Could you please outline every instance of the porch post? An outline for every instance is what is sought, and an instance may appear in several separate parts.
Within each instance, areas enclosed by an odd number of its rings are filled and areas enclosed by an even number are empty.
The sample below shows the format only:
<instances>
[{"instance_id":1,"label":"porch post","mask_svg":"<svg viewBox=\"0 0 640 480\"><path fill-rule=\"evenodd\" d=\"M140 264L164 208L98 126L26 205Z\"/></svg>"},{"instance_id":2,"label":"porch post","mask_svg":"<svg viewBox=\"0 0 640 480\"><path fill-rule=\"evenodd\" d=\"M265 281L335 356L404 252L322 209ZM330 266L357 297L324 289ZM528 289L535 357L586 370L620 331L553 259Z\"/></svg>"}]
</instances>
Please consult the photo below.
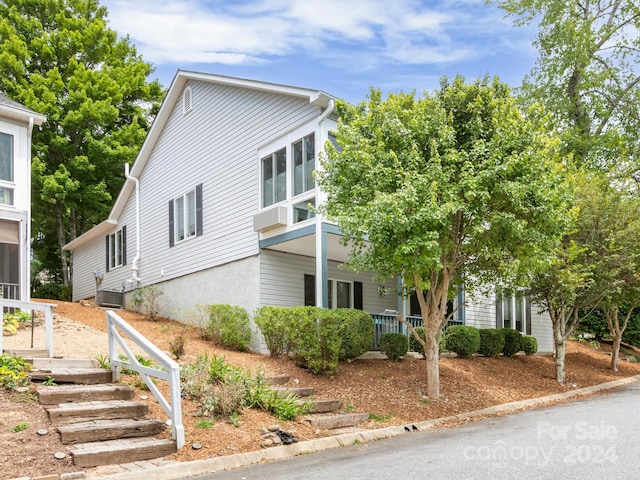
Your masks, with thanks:
<instances>
[{"instance_id":1,"label":"porch post","mask_svg":"<svg viewBox=\"0 0 640 480\"><path fill-rule=\"evenodd\" d=\"M316 306L324 308L328 308L328 292L326 287L328 279L327 243L326 238L327 233L323 227L323 223L319 215L316 218L316 233L315 237L316 243L316 286Z\"/></svg>"}]
</instances>

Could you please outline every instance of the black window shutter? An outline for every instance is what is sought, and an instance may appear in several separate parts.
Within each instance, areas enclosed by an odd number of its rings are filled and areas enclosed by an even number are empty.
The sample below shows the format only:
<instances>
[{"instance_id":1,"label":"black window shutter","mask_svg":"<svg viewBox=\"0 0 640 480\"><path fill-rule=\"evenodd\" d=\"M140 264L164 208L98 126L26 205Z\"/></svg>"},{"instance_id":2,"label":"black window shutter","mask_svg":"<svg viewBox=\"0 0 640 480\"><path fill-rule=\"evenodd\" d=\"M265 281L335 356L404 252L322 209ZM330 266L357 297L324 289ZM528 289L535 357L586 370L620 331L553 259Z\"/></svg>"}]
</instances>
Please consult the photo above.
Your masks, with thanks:
<instances>
[{"instance_id":1,"label":"black window shutter","mask_svg":"<svg viewBox=\"0 0 640 480\"><path fill-rule=\"evenodd\" d=\"M126 226L122 226L122 264L125 265L127 264L127 260L126 255L127 251L126 234Z\"/></svg>"},{"instance_id":2,"label":"black window shutter","mask_svg":"<svg viewBox=\"0 0 640 480\"><path fill-rule=\"evenodd\" d=\"M197 185L195 190L196 196L196 236L201 236L203 233L203 213L202 190L202 183Z\"/></svg>"},{"instance_id":3,"label":"black window shutter","mask_svg":"<svg viewBox=\"0 0 640 480\"><path fill-rule=\"evenodd\" d=\"M503 326L502 309L502 294L500 289L496 289L496 328L502 328Z\"/></svg>"},{"instance_id":4,"label":"black window shutter","mask_svg":"<svg viewBox=\"0 0 640 480\"><path fill-rule=\"evenodd\" d=\"M354 282L354 309L363 310L363 283L361 282Z\"/></svg>"},{"instance_id":5,"label":"black window shutter","mask_svg":"<svg viewBox=\"0 0 640 480\"><path fill-rule=\"evenodd\" d=\"M529 298L528 297L524 300L526 301L525 305L526 311L526 325L525 332L526 330L526 335L531 335L532 333L532 315L531 302Z\"/></svg>"},{"instance_id":6,"label":"black window shutter","mask_svg":"<svg viewBox=\"0 0 640 480\"><path fill-rule=\"evenodd\" d=\"M108 235L105 237L106 241L106 270L108 273L110 264L109 259L110 261L109 252L109 235Z\"/></svg>"},{"instance_id":7,"label":"black window shutter","mask_svg":"<svg viewBox=\"0 0 640 480\"><path fill-rule=\"evenodd\" d=\"M316 306L315 289L315 276L306 274L304 276L304 306Z\"/></svg>"},{"instance_id":8,"label":"black window shutter","mask_svg":"<svg viewBox=\"0 0 640 480\"><path fill-rule=\"evenodd\" d=\"M169 246L172 247L174 246L174 201L170 199L169 204Z\"/></svg>"}]
</instances>

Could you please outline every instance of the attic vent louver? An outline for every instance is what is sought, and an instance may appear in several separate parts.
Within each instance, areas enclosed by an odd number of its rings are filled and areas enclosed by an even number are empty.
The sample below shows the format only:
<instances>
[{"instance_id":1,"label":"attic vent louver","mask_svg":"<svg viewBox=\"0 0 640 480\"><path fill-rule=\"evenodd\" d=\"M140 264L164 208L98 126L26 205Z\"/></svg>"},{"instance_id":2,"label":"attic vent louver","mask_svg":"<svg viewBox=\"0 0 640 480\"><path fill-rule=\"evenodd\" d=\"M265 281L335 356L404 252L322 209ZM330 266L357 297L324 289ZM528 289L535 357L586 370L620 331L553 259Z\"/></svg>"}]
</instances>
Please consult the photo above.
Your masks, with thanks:
<instances>
[{"instance_id":1,"label":"attic vent louver","mask_svg":"<svg viewBox=\"0 0 640 480\"><path fill-rule=\"evenodd\" d=\"M185 115L189 113L192 109L192 92L191 87L187 87L184 91L183 96L183 115Z\"/></svg>"}]
</instances>

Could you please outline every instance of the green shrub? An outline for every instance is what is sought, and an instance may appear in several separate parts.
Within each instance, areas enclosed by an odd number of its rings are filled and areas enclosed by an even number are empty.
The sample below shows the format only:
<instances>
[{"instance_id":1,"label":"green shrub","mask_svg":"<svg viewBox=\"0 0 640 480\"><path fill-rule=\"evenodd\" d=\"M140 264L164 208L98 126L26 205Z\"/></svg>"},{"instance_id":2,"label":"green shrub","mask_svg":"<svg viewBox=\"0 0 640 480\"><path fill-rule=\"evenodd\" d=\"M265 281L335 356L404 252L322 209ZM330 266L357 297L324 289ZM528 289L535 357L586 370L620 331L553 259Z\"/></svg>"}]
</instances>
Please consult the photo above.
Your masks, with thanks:
<instances>
[{"instance_id":1,"label":"green shrub","mask_svg":"<svg viewBox=\"0 0 640 480\"><path fill-rule=\"evenodd\" d=\"M505 343L505 337L504 333L501 329L488 328L479 329L480 339L480 346L477 353L490 357L494 357L503 351Z\"/></svg>"},{"instance_id":2,"label":"green shrub","mask_svg":"<svg viewBox=\"0 0 640 480\"><path fill-rule=\"evenodd\" d=\"M503 355L507 356L511 356L515 354L521 350L521 340L522 336L520 332L517 330L509 328L500 329L504 332L505 340L505 344L502 351Z\"/></svg>"},{"instance_id":3,"label":"green shrub","mask_svg":"<svg viewBox=\"0 0 640 480\"><path fill-rule=\"evenodd\" d=\"M535 354L538 350L538 343L536 337L527 335L521 336L521 348L526 355L531 355Z\"/></svg>"},{"instance_id":4,"label":"green shrub","mask_svg":"<svg viewBox=\"0 0 640 480\"><path fill-rule=\"evenodd\" d=\"M455 353L460 357L468 357L477 352L480 346L480 334L477 328L463 325L455 325L448 328L446 332L446 349Z\"/></svg>"},{"instance_id":5,"label":"green shrub","mask_svg":"<svg viewBox=\"0 0 640 480\"><path fill-rule=\"evenodd\" d=\"M72 286L64 286L63 284L53 283L49 283L47 284L41 284L37 286L34 290L33 295L34 298L59 300L66 301L72 301Z\"/></svg>"},{"instance_id":6,"label":"green shrub","mask_svg":"<svg viewBox=\"0 0 640 480\"><path fill-rule=\"evenodd\" d=\"M3 353L0 357L0 386L10 389L14 389L18 387L28 385L28 373L31 369L31 364L20 357L14 357Z\"/></svg>"},{"instance_id":7,"label":"green shrub","mask_svg":"<svg viewBox=\"0 0 640 480\"><path fill-rule=\"evenodd\" d=\"M402 333L384 333L379 340L379 345L382 352L391 360L398 360L407 354L408 350L408 340L406 335Z\"/></svg>"},{"instance_id":8,"label":"green shrub","mask_svg":"<svg viewBox=\"0 0 640 480\"><path fill-rule=\"evenodd\" d=\"M156 321L160 312L161 302L162 304L160 297L165 293L154 285L148 285L137 289L131 294L130 301L134 311L138 312L142 309L144 309L147 320L152 321Z\"/></svg>"},{"instance_id":9,"label":"green shrub","mask_svg":"<svg viewBox=\"0 0 640 480\"><path fill-rule=\"evenodd\" d=\"M222 304L208 305L209 319L205 327L205 331L214 341L218 342L228 349L240 351L247 351L251 338L251 332L248 312L243 307Z\"/></svg>"},{"instance_id":10,"label":"green shrub","mask_svg":"<svg viewBox=\"0 0 640 480\"><path fill-rule=\"evenodd\" d=\"M423 347L411 332L408 337L409 343L409 351L417 352L424 355L424 349ZM424 327L416 327L415 330L422 340L424 341L426 337L425 331Z\"/></svg>"},{"instance_id":11,"label":"green shrub","mask_svg":"<svg viewBox=\"0 0 640 480\"><path fill-rule=\"evenodd\" d=\"M275 357L280 355L289 353L291 346L287 336L287 330L288 326L292 321L292 309L288 307L270 306L264 306L256 310L254 317L254 321L261 331L263 335L271 356Z\"/></svg>"},{"instance_id":12,"label":"green shrub","mask_svg":"<svg viewBox=\"0 0 640 480\"><path fill-rule=\"evenodd\" d=\"M339 330L340 322L337 315L330 310L314 307L291 307L291 321L287 327L287 337L292 347L294 361L297 365L308 369L315 374L333 374L337 370L341 343Z\"/></svg>"},{"instance_id":13,"label":"green shrub","mask_svg":"<svg viewBox=\"0 0 640 480\"><path fill-rule=\"evenodd\" d=\"M337 309L333 311L338 316L339 326L339 334L341 341L339 360L343 361L353 359L370 350L373 344L374 338L374 329L373 322L370 315L364 311L352 309Z\"/></svg>"}]
</instances>

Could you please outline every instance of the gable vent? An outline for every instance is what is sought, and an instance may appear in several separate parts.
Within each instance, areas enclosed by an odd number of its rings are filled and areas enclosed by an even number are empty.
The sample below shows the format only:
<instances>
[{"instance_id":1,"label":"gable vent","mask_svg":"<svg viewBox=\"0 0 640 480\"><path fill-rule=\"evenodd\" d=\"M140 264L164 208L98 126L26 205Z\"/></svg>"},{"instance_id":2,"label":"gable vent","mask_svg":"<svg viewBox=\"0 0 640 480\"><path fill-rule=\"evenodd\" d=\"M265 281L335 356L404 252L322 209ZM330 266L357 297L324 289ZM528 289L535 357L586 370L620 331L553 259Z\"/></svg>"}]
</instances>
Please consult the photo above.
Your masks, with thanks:
<instances>
[{"instance_id":1,"label":"gable vent","mask_svg":"<svg viewBox=\"0 0 640 480\"><path fill-rule=\"evenodd\" d=\"M183 115L185 115L189 113L192 109L192 92L191 87L187 87L184 91L183 96Z\"/></svg>"}]
</instances>

